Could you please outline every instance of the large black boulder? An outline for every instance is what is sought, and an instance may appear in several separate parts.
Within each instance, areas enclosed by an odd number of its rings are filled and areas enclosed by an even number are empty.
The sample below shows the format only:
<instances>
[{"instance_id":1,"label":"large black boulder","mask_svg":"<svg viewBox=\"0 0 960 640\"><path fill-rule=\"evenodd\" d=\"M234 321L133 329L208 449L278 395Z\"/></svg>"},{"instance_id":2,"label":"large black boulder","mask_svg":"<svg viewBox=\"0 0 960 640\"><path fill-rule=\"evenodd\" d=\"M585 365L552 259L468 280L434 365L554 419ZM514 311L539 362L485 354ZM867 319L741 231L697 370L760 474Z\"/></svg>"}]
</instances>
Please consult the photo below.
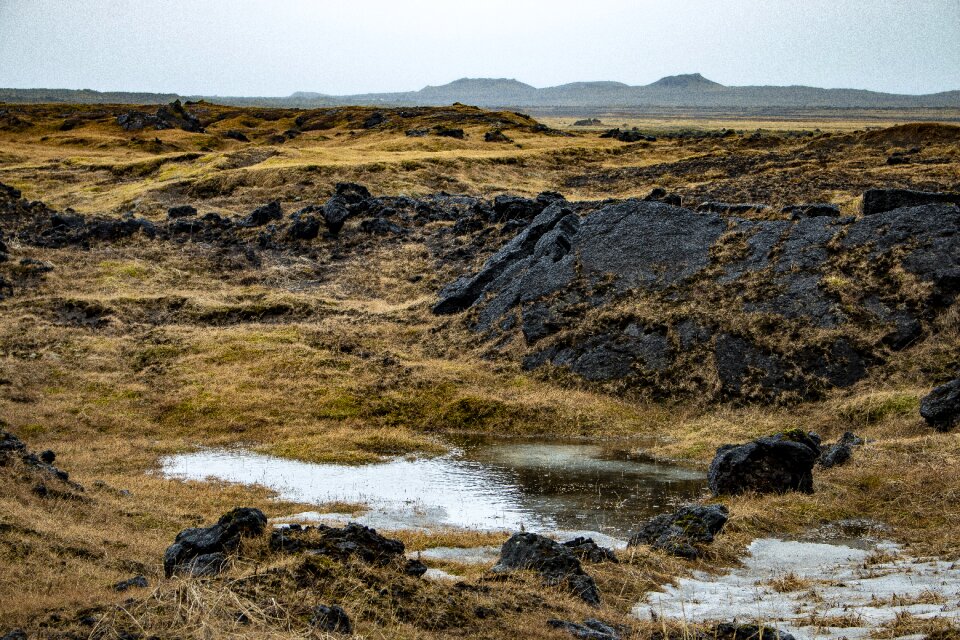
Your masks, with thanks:
<instances>
[{"instance_id":1,"label":"large black boulder","mask_svg":"<svg viewBox=\"0 0 960 640\"><path fill-rule=\"evenodd\" d=\"M932 204L951 204L960 205L960 193L946 193L928 192L903 189L871 189L864 192L862 198L862 215L871 215L901 208Z\"/></svg>"},{"instance_id":2,"label":"large black boulder","mask_svg":"<svg viewBox=\"0 0 960 640\"><path fill-rule=\"evenodd\" d=\"M816 434L795 430L759 438L749 443L738 445L724 445L719 448L708 472L708 485L714 495L737 494L752 491L759 493L784 493L790 491L813 493L813 480L812 469L821 454L820 441Z\"/></svg>"},{"instance_id":3,"label":"large black boulder","mask_svg":"<svg viewBox=\"0 0 960 640\"><path fill-rule=\"evenodd\" d=\"M513 534L502 546L500 558L492 570L499 573L515 570L536 570L543 576L547 584L554 586L562 585L589 604L596 606L600 604L599 592L592 577L586 574L572 549L536 533L522 532Z\"/></svg>"},{"instance_id":4,"label":"large black boulder","mask_svg":"<svg viewBox=\"0 0 960 640\"><path fill-rule=\"evenodd\" d=\"M698 557L700 552L695 545L710 543L728 521L728 509L722 505L689 505L673 513L656 516L643 525L628 541L628 546L645 544L669 554L690 559Z\"/></svg>"},{"instance_id":5,"label":"large black boulder","mask_svg":"<svg viewBox=\"0 0 960 640\"><path fill-rule=\"evenodd\" d=\"M921 400L920 413L925 420L938 431L948 431L960 423L960 377L935 388Z\"/></svg>"},{"instance_id":6,"label":"large black boulder","mask_svg":"<svg viewBox=\"0 0 960 640\"><path fill-rule=\"evenodd\" d=\"M164 553L164 571L167 578L179 572L195 575L211 575L219 572L225 564L226 558L224 554L237 548L242 537L254 537L263 534L267 524L267 518L258 508L236 508L222 516L216 524L202 528L189 528L182 531L177 535L174 542Z\"/></svg>"}]
</instances>

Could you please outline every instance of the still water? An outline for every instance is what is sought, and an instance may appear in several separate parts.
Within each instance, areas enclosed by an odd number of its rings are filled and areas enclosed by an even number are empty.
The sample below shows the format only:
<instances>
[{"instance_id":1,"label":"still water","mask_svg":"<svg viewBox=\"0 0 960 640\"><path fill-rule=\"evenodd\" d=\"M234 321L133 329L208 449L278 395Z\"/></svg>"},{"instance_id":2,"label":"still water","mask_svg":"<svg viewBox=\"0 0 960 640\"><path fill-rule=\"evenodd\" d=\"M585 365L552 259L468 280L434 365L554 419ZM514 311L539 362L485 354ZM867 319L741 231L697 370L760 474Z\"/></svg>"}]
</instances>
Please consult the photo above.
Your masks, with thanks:
<instances>
[{"instance_id":1,"label":"still water","mask_svg":"<svg viewBox=\"0 0 960 640\"><path fill-rule=\"evenodd\" d=\"M455 527L482 530L520 529L535 531L596 532L622 539L646 519L697 497L705 485L703 472L654 461L594 444L511 440L472 440L443 456L428 458L398 458L386 462L359 466L307 463L240 450L206 450L163 458L162 473L171 478L200 480L209 479L264 486L275 491L282 499L320 505L337 501L364 504L369 510L355 520L386 529Z\"/></svg>"}]
</instances>

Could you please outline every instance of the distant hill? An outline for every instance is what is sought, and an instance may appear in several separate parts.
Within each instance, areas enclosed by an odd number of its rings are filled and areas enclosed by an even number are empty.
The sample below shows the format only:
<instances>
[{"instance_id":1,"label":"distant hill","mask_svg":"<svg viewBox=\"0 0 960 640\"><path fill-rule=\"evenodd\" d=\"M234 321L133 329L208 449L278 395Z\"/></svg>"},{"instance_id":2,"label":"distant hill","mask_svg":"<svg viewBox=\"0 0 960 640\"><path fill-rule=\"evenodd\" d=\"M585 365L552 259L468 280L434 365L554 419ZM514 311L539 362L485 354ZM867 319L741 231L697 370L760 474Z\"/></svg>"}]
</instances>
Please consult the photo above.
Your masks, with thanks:
<instances>
[{"instance_id":1,"label":"distant hill","mask_svg":"<svg viewBox=\"0 0 960 640\"><path fill-rule=\"evenodd\" d=\"M314 92L297 92L285 97L182 96L167 94L79 91L56 89L0 89L0 102L59 102L148 104L173 101L177 97L187 100L206 99L224 104L299 107L350 105L429 106L447 105L457 102L485 107L508 107L527 108L544 107L627 108L652 107L739 108L960 108L960 90L924 95L893 94L853 89L827 89L803 86L725 86L694 73L664 77L648 85L633 86L618 82L579 82L544 88L537 88L513 79L463 78L444 85L425 87L417 91L336 96Z\"/></svg>"}]
</instances>

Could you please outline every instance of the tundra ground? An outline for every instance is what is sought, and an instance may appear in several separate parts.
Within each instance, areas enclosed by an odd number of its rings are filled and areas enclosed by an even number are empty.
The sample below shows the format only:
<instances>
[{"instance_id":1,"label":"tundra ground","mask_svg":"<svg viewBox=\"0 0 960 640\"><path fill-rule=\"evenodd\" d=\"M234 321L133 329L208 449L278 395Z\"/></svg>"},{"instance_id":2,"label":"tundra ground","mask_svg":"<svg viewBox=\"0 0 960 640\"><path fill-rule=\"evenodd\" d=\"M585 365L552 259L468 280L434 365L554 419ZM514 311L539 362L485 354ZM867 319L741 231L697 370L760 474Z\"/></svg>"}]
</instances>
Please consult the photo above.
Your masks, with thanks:
<instances>
[{"instance_id":1,"label":"tundra ground","mask_svg":"<svg viewBox=\"0 0 960 640\"><path fill-rule=\"evenodd\" d=\"M599 385L529 373L509 359L492 357L457 317L436 317L429 310L439 288L459 275L461 266L440 262L421 237L386 239L365 236L349 221L339 239L319 237L303 252L253 249L254 257L197 242L159 243L140 238L79 248L46 248L10 242L12 259L0 272L25 284L0 303L0 419L34 449L55 449L58 465L86 488L84 501L39 497L8 468L0 503L0 633L16 626L42 637L220 636L304 637L310 633L305 612L319 595L297 586L302 565L259 566L255 550L222 581L163 580L161 554L181 528L211 522L234 505L255 506L276 517L309 507L278 502L261 489L166 480L155 474L160 456L199 447L241 444L256 450L305 460L364 463L395 455L440 453L452 433L545 434L616 440L661 456L707 465L717 446L792 428L813 429L829 440L850 429L869 440L850 465L818 473L815 494L726 498L732 521L702 561L682 561L640 548L622 555L623 564L592 567L605 601L599 613L532 578L493 580L473 567L436 565L462 574L464 587L416 582L364 567L324 567L328 582L321 595L352 611L361 637L566 637L546 625L547 618L581 619L594 615L630 626L638 639L691 631L629 618L630 609L647 590L694 569L729 567L753 536L796 533L841 518L868 517L890 525L890 537L917 554L960 560L960 433L935 433L918 417L918 399L960 363L960 302L941 315L937 339L919 343L851 388L829 392L824 400L787 406L722 405L635 399ZM51 105L4 107L0 125L0 181L56 209L115 216L129 211L160 222L170 206L188 204L224 215L242 215L273 199L286 211L325 201L337 181L361 182L376 195L423 195L443 190L483 196L561 191L570 201L642 196L658 185L691 201L833 202L852 215L866 187L960 190L960 134L954 126L918 122L867 131L856 123L828 120L723 135L712 122L649 126L657 141L624 144L578 128L544 130L528 117L456 106L413 113L395 128L362 128L375 109L340 109L321 116L315 129L295 124L302 111L191 105L207 132L121 130L114 119L128 107ZM497 544L505 535L392 532L412 549L451 544ZM130 600L110 585L139 572L153 585ZM953 633L951 625L906 620L893 632ZM17 272L24 257L54 265L53 271L31 277ZM438 126L464 129L465 138L403 133ZM484 133L500 129L512 142L484 142ZM474 268L506 238L476 252ZM896 150L911 156L907 164L887 164ZM223 137L226 130L242 130L250 143ZM376 598L380 584L397 595L387 602ZM277 583L249 579L271 569Z\"/></svg>"}]
</instances>

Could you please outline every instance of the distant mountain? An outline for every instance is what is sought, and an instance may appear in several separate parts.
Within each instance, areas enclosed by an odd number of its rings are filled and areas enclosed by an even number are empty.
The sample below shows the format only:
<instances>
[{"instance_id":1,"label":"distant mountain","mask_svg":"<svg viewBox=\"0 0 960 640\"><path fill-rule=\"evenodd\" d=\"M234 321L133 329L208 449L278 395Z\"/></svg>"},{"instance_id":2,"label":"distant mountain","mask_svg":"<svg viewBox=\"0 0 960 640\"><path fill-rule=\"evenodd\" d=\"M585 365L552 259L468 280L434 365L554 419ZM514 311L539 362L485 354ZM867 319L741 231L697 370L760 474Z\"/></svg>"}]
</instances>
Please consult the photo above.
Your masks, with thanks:
<instances>
[{"instance_id":1,"label":"distant mountain","mask_svg":"<svg viewBox=\"0 0 960 640\"><path fill-rule=\"evenodd\" d=\"M853 89L827 89L803 86L724 86L697 73L664 77L648 85L633 86L618 82L576 82L553 87L537 88L514 79L496 78L463 78L444 85L425 87L417 91L336 96L321 93L300 91L285 97L178 96L172 94L110 93L49 89L0 89L0 102L45 102L122 103L145 104L171 101L177 97L187 100L206 99L224 104L296 107L313 107L345 105L424 106L446 105L457 102L484 107L532 108L566 107L591 109L661 107L758 109L771 108L960 108L960 90L922 95L893 94Z\"/></svg>"},{"instance_id":2,"label":"distant mountain","mask_svg":"<svg viewBox=\"0 0 960 640\"><path fill-rule=\"evenodd\" d=\"M646 87L650 88L681 90L724 88L723 85L707 79L697 72L693 74L684 74L664 77Z\"/></svg>"}]
</instances>

